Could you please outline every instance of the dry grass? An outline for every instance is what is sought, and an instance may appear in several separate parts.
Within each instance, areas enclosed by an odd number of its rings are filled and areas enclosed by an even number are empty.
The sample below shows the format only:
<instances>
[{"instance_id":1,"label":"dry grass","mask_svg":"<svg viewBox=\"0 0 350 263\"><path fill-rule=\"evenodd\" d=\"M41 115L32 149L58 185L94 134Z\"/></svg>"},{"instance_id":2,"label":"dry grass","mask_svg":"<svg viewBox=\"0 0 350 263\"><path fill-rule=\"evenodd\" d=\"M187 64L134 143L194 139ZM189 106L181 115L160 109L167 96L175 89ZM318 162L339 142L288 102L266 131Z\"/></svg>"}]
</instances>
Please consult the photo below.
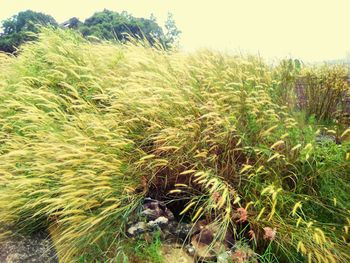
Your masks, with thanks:
<instances>
[{"instance_id":1,"label":"dry grass","mask_svg":"<svg viewBox=\"0 0 350 263\"><path fill-rule=\"evenodd\" d=\"M317 126L303 127L284 105L275 103L271 96L278 75L256 57L234 57L209 51L203 51L188 55L176 52L153 49L144 44L134 43L122 46L108 43L90 44L72 32L43 30L38 43L25 45L17 58L0 57L3 80L0 84L0 188L0 224L10 223L31 230L57 222L63 228L59 242L66 252L62 261L71 262L83 258L89 262L98 260L111 261L120 255L125 223L129 215L139 204L143 196L157 192L157 198L184 201L183 214L189 214L194 222L204 218L219 225L217 239L222 239L227 231L233 231L238 240L250 229L255 233L254 247L262 256L269 242L263 238L263 227L276 228L276 238L272 241L273 251L281 261L299 262L304 256L312 262L348 262L350 255L344 231L349 227L349 208L346 197L333 204L333 196L319 196L319 180L325 170L329 174L335 169L342 184L350 170L344 155L349 151L349 143L334 149L335 154L323 156L326 150L313 143ZM324 222L314 212L321 208L331 212L338 220L333 223L333 217ZM242 230L239 223L242 207L247 213L248 228ZM299 207L295 208L296 203L306 207L310 215ZM332 164L326 167L322 164L325 160ZM343 191L350 190L348 184Z\"/></svg>"},{"instance_id":2,"label":"dry grass","mask_svg":"<svg viewBox=\"0 0 350 263\"><path fill-rule=\"evenodd\" d=\"M350 89L348 81L349 73L349 69L341 65L334 65L332 66L325 65L315 68L306 68L301 72L300 81L305 86L305 94L304 94L306 103L305 108L307 115L311 116L312 115L321 120L329 120L335 117L335 113L338 111L342 112L344 110L342 107L342 98L350 92Z\"/></svg>"}]
</instances>

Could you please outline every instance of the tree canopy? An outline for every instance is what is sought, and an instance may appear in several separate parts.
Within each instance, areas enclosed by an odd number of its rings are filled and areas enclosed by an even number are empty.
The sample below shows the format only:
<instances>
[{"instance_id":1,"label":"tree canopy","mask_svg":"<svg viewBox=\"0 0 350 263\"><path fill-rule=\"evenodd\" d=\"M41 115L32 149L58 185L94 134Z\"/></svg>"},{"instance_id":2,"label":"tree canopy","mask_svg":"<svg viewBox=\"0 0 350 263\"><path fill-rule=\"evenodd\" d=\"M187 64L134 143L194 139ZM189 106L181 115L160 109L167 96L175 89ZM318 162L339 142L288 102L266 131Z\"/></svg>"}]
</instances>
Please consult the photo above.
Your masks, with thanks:
<instances>
[{"instance_id":1,"label":"tree canopy","mask_svg":"<svg viewBox=\"0 0 350 263\"><path fill-rule=\"evenodd\" d=\"M71 18L67 21L62 24L63 27L73 29L77 29L83 24L77 17L73 17Z\"/></svg>"},{"instance_id":2,"label":"tree canopy","mask_svg":"<svg viewBox=\"0 0 350 263\"><path fill-rule=\"evenodd\" d=\"M166 38L168 43L175 43L178 39L181 32L177 27L173 16L171 13L168 13L168 15L167 19L165 23L166 33Z\"/></svg>"},{"instance_id":3,"label":"tree canopy","mask_svg":"<svg viewBox=\"0 0 350 263\"><path fill-rule=\"evenodd\" d=\"M27 41L33 40L36 38L32 35L28 34L30 32L35 32L39 31L37 25L44 25L58 26L58 24L52 16L42 13L28 10L26 11L20 12L10 18L3 21L2 24L3 33L1 33L0 38L0 50L9 53L13 53L19 45Z\"/></svg>"},{"instance_id":4,"label":"tree canopy","mask_svg":"<svg viewBox=\"0 0 350 263\"><path fill-rule=\"evenodd\" d=\"M95 36L99 38L104 39L110 40L114 39L122 41L122 42L127 40L131 37L129 36L143 39L147 39L152 45L156 41L154 40L165 41L165 36L161 27L154 20L142 18L137 18L124 11L120 13L114 12L109 10L105 10L101 12L97 12L91 17L86 19L84 23L79 29L84 36Z\"/></svg>"},{"instance_id":5,"label":"tree canopy","mask_svg":"<svg viewBox=\"0 0 350 263\"><path fill-rule=\"evenodd\" d=\"M106 10L95 13L82 23L78 18L73 17L59 26L76 30L78 30L85 37L94 36L104 40L117 40L123 42L128 41L130 37L140 39L146 40L152 45L159 43L164 47L168 47L175 43L178 38L181 31L177 29L175 22L172 15L168 13L168 18L165 24L166 33L164 33L162 27L157 23L156 19L152 14L150 18L137 18L125 11L120 13L104 9ZM16 15L2 22L3 33L0 36L0 51L11 53L15 51L18 46L27 41L35 39L33 35L27 34L30 32L38 32L37 25L45 25L58 26L54 18L48 15L38 12L27 10Z\"/></svg>"}]
</instances>

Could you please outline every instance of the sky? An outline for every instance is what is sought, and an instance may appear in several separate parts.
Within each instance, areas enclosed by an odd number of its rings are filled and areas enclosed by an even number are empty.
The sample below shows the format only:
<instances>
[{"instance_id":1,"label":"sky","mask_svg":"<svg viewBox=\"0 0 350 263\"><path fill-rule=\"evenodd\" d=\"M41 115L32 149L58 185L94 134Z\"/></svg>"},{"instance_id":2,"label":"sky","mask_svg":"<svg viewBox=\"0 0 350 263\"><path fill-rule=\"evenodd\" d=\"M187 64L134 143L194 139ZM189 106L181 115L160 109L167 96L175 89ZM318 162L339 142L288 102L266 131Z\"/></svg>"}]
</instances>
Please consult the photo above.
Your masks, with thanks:
<instances>
[{"instance_id":1,"label":"sky","mask_svg":"<svg viewBox=\"0 0 350 263\"><path fill-rule=\"evenodd\" d=\"M306 62L317 62L326 60L343 59L346 55L350 60L350 0L214 0L97 0L0 0L0 21L22 11L29 9L46 13L51 15L59 22L63 22L74 16L82 20L90 16L97 11L101 11L106 8L117 12L126 11L137 17L144 17L149 18L152 12L157 18L157 22L163 26L168 12L172 13L178 27L182 32L180 42L181 48L186 51L191 51L203 48L211 48L226 52L258 54L270 60L291 57L299 58Z\"/></svg>"}]
</instances>

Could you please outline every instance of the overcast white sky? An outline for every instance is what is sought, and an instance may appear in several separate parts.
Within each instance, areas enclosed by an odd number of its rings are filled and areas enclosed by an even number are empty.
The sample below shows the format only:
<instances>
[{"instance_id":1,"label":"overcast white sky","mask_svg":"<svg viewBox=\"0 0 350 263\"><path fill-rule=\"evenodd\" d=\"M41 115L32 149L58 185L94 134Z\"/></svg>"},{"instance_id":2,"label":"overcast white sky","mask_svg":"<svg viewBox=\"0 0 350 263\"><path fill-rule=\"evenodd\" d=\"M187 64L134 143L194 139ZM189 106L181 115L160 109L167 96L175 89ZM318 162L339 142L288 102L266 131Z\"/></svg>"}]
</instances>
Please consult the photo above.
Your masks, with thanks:
<instances>
[{"instance_id":1,"label":"overcast white sky","mask_svg":"<svg viewBox=\"0 0 350 263\"><path fill-rule=\"evenodd\" d=\"M177 24L182 33L181 38L181 45L184 50L192 50L209 47L225 51L240 51L252 53L257 53L268 58L297 57L309 62L333 59L340 59L345 57L346 53L350 51L350 0L214 0L103 0L0 0L0 20L10 17L20 11L30 9L43 12L51 15L60 23L74 16L83 20L97 11L101 11L105 8L120 12L125 10L137 17L149 17L152 12L158 19L159 24L163 25L167 12L173 13Z\"/></svg>"}]
</instances>

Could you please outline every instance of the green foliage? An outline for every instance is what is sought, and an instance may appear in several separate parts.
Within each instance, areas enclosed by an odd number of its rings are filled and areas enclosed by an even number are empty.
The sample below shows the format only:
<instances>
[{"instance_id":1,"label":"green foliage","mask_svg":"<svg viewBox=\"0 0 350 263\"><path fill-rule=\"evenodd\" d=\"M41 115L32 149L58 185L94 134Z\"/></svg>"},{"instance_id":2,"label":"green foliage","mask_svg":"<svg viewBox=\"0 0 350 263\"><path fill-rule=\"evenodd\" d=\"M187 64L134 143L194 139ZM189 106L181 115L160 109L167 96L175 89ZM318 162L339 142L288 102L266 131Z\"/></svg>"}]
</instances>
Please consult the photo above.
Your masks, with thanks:
<instances>
[{"instance_id":1,"label":"green foliage","mask_svg":"<svg viewBox=\"0 0 350 263\"><path fill-rule=\"evenodd\" d=\"M160 251L161 251L160 231L156 231L152 236L152 238L151 242L148 242L144 240L142 236L138 238L138 239L134 245L133 243L133 251L134 249L136 256L140 259L138 260L142 260L154 263L164 263L163 258Z\"/></svg>"},{"instance_id":2,"label":"green foliage","mask_svg":"<svg viewBox=\"0 0 350 263\"><path fill-rule=\"evenodd\" d=\"M83 24L78 18L74 17L71 18L67 21L63 23L63 27L73 29L77 29L83 25Z\"/></svg>"},{"instance_id":3,"label":"green foliage","mask_svg":"<svg viewBox=\"0 0 350 263\"><path fill-rule=\"evenodd\" d=\"M85 37L93 36L103 40L116 40L122 42L134 39L146 40L148 44L155 46L160 46L164 48L168 48L176 42L181 32L176 26L173 16L169 13L165 26L167 31L165 35L162 28L158 25L154 16L149 19L135 17L125 11L120 13L106 10L98 12L86 19L84 23L80 21L75 16L62 24L63 27L78 30ZM4 33L0 35L0 51L10 53L14 53L19 46L27 41L31 41L36 39L35 35L30 33L38 33L38 25L45 26L58 26L57 22L50 16L42 13L27 10L16 15L2 22L2 26Z\"/></svg>"},{"instance_id":4,"label":"green foliage","mask_svg":"<svg viewBox=\"0 0 350 263\"><path fill-rule=\"evenodd\" d=\"M119 256L124 257L125 225L128 218L147 194L172 201L182 200L185 204L182 213L188 215L194 223L205 216L217 230L216 240L223 239L227 231L233 232L237 241L246 233L240 227L239 220L243 220L239 212L246 211L247 228L253 231L253 247L265 261L296 262L307 259L311 262L349 262L348 236L349 222L349 158L350 146L343 135L342 145L315 142L319 133L317 124L304 119L271 95L273 89L279 89L286 70L280 74L255 57L231 56L209 51L186 54L154 48L144 43L128 42L123 45L102 42L93 44L71 31L43 29L38 42L23 45L19 57L1 56L0 89L0 226L11 223L32 230L37 226L58 224L61 230L56 243L64 262L111 262ZM160 244L157 240L150 248L149 254L156 259ZM270 235L266 237L266 229L270 230Z\"/></svg>"},{"instance_id":5,"label":"green foliage","mask_svg":"<svg viewBox=\"0 0 350 263\"><path fill-rule=\"evenodd\" d=\"M274 68L274 77L276 81L274 84L271 95L279 103L287 105L289 108L293 109L297 102L295 91L296 82L301 70L302 65L300 60L294 59L283 59L279 64L279 65Z\"/></svg>"},{"instance_id":6,"label":"green foliage","mask_svg":"<svg viewBox=\"0 0 350 263\"><path fill-rule=\"evenodd\" d=\"M58 26L57 22L51 16L38 12L28 10L26 11L20 12L12 17L2 22L2 26L3 32L0 36L0 50L9 53L13 53L16 49L20 45L25 42L30 41L35 39L35 36L27 33L34 32L38 32L38 25L51 26Z\"/></svg>"},{"instance_id":7,"label":"green foliage","mask_svg":"<svg viewBox=\"0 0 350 263\"><path fill-rule=\"evenodd\" d=\"M181 32L177 27L173 16L171 13L168 13L168 15L167 19L165 23L166 33L165 37L168 44L171 44L176 43L176 42L178 39Z\"/></svg>"},{"instance_id":8,"label":"green foliage","mask_svg":"<svg viewBox=\"0 0 350 263\"><path fill-rule=\"evenodd\" d=\"M117 40L124 42L133 38L144 39L148 41L152 45L157 43L165 44L166 39L163 32L162 28L157 24L155 20L142 18L136 18L126 12L119 13L107 10L95 13L94 15L86 19L83 25L80 26L79 29L85 37L88 36L94 36L106 40ZM170 33L169 37L173 35Z\"/></svg>"}]
</instances>

